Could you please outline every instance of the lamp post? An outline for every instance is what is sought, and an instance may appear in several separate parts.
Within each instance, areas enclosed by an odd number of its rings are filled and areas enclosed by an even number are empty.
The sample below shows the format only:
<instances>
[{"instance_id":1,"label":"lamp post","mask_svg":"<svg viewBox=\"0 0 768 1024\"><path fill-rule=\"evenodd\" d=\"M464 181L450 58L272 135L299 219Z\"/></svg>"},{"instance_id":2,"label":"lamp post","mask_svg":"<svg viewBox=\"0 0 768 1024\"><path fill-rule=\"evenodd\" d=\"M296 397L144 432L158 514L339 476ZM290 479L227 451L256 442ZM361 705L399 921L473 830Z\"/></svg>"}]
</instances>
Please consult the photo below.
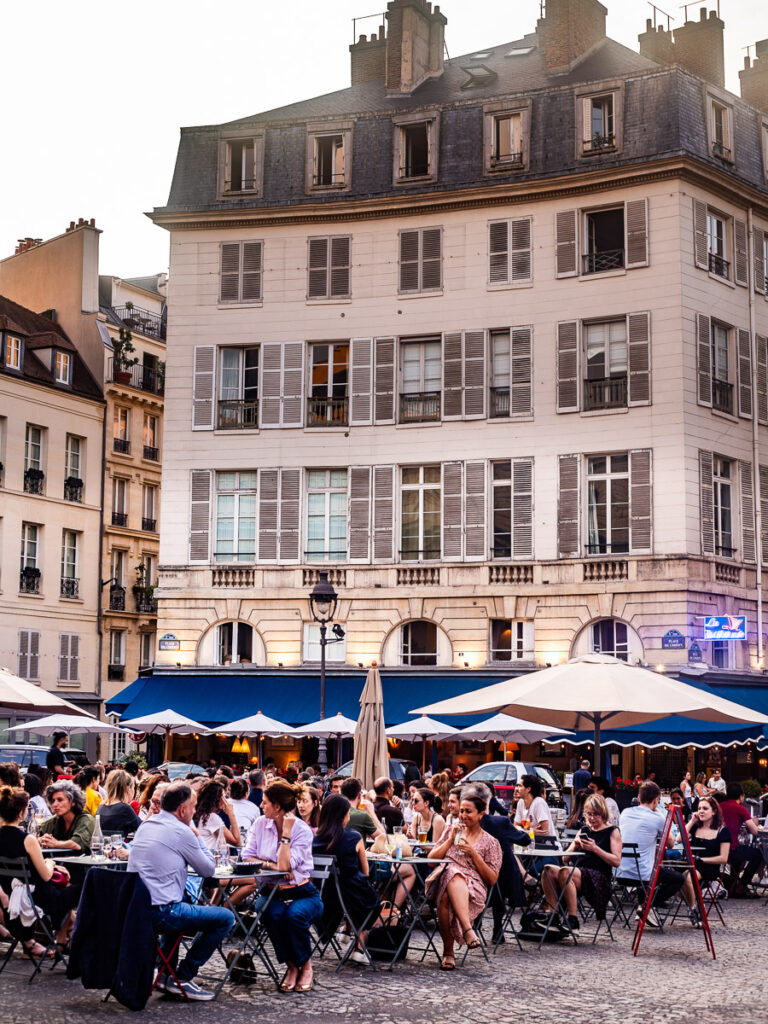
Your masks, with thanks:
<instances>
[{"instance_id":1,"label":"lamp post","mask_svg":"<svg viewBox=\"0 0 768 1024\"><path fill-rule=\"evenodd\" d=\"M326 647L329 642L327 638L327 627L335 613L338 601L338 596L333 586L328 579L328 570L320 568L318 581L309 594L309 600L310 610L313 618L320 626L320 719L325 719L325 697ZM326 739L322 737L319 739L318 762L322 771L327 770L327 762ZM336 639L343 639L343 631L339 630L342 635Z\"/></svg>"}]
</instances>

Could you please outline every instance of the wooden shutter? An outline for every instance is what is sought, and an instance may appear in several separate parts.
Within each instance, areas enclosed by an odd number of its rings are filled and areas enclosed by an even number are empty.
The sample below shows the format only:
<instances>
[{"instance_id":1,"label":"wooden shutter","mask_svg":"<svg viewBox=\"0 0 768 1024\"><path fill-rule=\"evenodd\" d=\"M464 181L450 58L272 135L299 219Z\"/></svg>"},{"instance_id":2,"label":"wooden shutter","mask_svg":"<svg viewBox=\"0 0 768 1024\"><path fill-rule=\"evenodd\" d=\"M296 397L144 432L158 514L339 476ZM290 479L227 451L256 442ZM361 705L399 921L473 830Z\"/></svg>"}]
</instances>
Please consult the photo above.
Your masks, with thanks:
<instances>
[{"instance_id":1,"label":"wooden shutter","mask_svg":"<svg viewBox=\"0 0 768 1024\"><path fill-rule=\"evenodd\" d=\"M510 223L511 231L511 246L510 259L511 271L510 278L512 283L529 282L532 278L532 222L530 217L514 218Z\"/></svg>"},{"instance_id":2,"label":"wooden shutter","mask_svg":"<svg viewBox=\"0 0 768 1024\"><path fill-rule=\"evenodd\" d=\"M628 201L625 205L625 236L626 268L631 269L648 265L649 260L648 251L648 211L646 199Z\"/></svg>"},{"instance_id":3,"label":"wooden shutter","mask_svg":"<svg viewBox=\"0 0 768 1024\"><path fill-rule=\"evenodd\" d=\"M693 199L694 250L695 265L705 270L709 270L707 226L707 205L699 200Z\"/></svg>"},{"instance_id":4,"label":"wooden shutter","mask_svg":"<svg viewBox=\"0 0 768 1024\"><path fill-rule=\"evenodd\" d=\"M733 223L734 229L734 277L736 284L747 287L749 283L748 272L748 256L747 233L747 226L745 221L738 219L734 219Z\"/></svg>"},{"instance_id":5,"label":"wooden shutter","mask_svg":"<svg viewBox=\"0 0 768 1024\"><path fill-rule=\"evenodd\" d=\"M277 560L278 512L278 485L279 473L277 469L259 470L259 561L273 562Z\"/></svg>"},{"instance_id":6,"label":"wooden shutter","mask_svg":"<svg viewBox=\"0 0 768 1024\"><path fill-rule=\"evenodd\" d=\"M758 421L763 424L768 424L768 338L756 334L757 383L757 411Z\"/></svg>"},{"instance_id":7,"label":"wooden shutter","mask_svg":"<svg viewBox=\"0 0 768 1024\"><path fill-rule=\"evenodd\" d=\"M58 681L62 682L69 682L69 659L70 635L62 632L59 637L60 642L59 653Z\"/></svg>"},{"instance_id":8,"label":"wooden shutter","mask_svg":"<svg viewBox=\"0 0 768 1024\"><path fill-rule=\"evenodd\" d=\"M63 682L77 682L79 678L79 634L60 633L60 640L58 681Z\"/></svg>"},{"instance_id":9,"label":"wooden shutter","mask_svg":"<svg viewBox=\"0 0 768 1024\"><path fill-rule=\"evenodd\" d=\"M262 379L260 407L261 426L264 428L279 427L281 414L282 356L282 346L278 343L264 343L261 347L261 369Z\"/></svg>"},{"instance_id":10,"label":"wooden shutter","mask_svg":"<svg viewBox=\"0 0 768 1024\"><path fill-rule=\"evenodd\" d=\"M420 235L418 230L400 231L400 275L399 288L400 292L415 292L419 290L419 271Z\"/></svg>"},{"instance_id":11,"label":"wooden shutter","mask_svg":"<svg viewBox=\"0 0 768 1024\"><path fill-rule=\"evenodd\" d=\"M373 338L352 338L350 344L351 381L350 416L350 425L362 425L371 424L372 420Z\"/></svg>"},{"instance_id":12,"label":"wooden shutter","mask_svg":"<svg viewBox=\"0 0 768 1024\"><path fill-rule=\"evenodd\" d=\"M486 370L486 332L482 330L473 330L464 332L464 357L463 366L464 388L464 419L477 419L484 418L486 414L485 404L487 387Z\"/></svg>"},{"instance_id":13,"label":"wooden shutter","mask_svg":"<svg viewBox=\"0 0 768 1024\"><path fill-rule=\"evenodd\" d=\"M280 526L279 541L280 563L297 562L300 558L299 554L301 483L301 469L281 469L280 474Z\"/></svg>"},{"instance_id":14,"label":"wooden shutter","mask_svg":"<svg viewBox=\"0 0 768 1024\"><path fill-rule=\"evenodd\" d=\"M697 369L697 400L699 405L712 406L712 359L710 318L703 314L696 314Z\"/></svg>"},{"instance_id":15,"label":"wooden shutter","mask_svg":"<svg viewBox=\"0 0 768 1024\"><path fill-rule=\"evenodd\" d=\"M628 339L628 406L651 404L650 343L650 313L637 313L628 315L627 335Z\"/></svg>"},{"instance_id":16,"label":"wooden shutter","mask_svg":"<svg viewBox=\"0 0 768 1024\"><path fill-rule=\"evenodd\" d=\"M580 525L579 517L580 511L579 477L580 455L574 454L558 456L559 474L558 499L558 557L567 557L579 555Z\"/></svg>"},{"instance_id":17,"label":"wooden shutter","mask_svg":"<svg viewBox=\"0 0 768 1024\"><path fill-rule=\"evenodd\" d=\"M308 258L308 298L328 298L328 260L329 238L310 238L308 242L309 253Z\"/></svg>"},{"instance_id":18,"label":"wooden shutter","mask_svg":"<svg viewBox=\"0 0 768 1024\"><path fill-rule=\"evenodd\" d=\"M190 478L190 563L206 563L210 561L210 521L212 490L212 473L208 470L192 470Z\"/></svg>"},{"instance_id":19,"label":"wooden shutter","mask_svg":"<svg viewBox=\"0 0 768 1024\"><path fill-rule=\"evenodd\" d=\"M371 493L371 467L351 467L349 473L349 503L348 507L349 529L349 561L367 563L370 559Z\"/></svg>"},{"instance_id":20,"label":"wooden shutter","mask_svg":"<svg viewBox=\"0 0 768 1024\"><path fill-rule=\"evenodd\" d=\"M240 298L240 262L241 246L239 242L221 244L220 261L220 302L238 302Z\"/></svg>"},{"instance_id":21,"label":"wooden shutter","mask_svg":"<svg viewBox=\"0 0 768 1024\"><path fill-rule=\"evenodd\" d=\"M761 531L762 535L761 539L762 565L768 564L768 467L764 466L759 466L759 484L761 515Z\"/></svg>"},{"instance_id":22,"label":"wooden shutter","mask_svg":"<svg viewBox=\"0 0 768 1024\"><path fill-rule=\"evenodd\" d=\"M460 560L462 555L462 462L444 462L442 466L442 507L443 559L450 560Z\"/></svg>"},{"instance_id":23,"label":"wooden shutter","mask_svg":"<svg viewBox=\"0 0 768 1024\"><path fill-rule=\"evenodd\" d=\"M303 423L303 413L304 345L301 341L284 343L282 347L281 423L282 427L301 427Z\"/></svg>"},{"instance_id":24,"label":"wooden shutter","mask_svg":"<svg viewBox=\"0 0 768 1024\"><path fill-rule=\"evenodd\" d=\"M242 275L241 297L243 302L257 302L262 300L262 242L243 242Z\"/></svg>"},{"instance_id":25,"label":"wooden shutter","mask_svg":"<svg viewBox=\"0 0 768 1024\"><path fill-rule=\"evenodd\" d=\"M442 229L438 228L422 229L421 236L421 291L441 289L442 285Z\"/></svg>"},{"instance_id":26,"label":"wooden shutter","mask_svg":"<svg viewBox=\"0 0 768 1024\"><path fill-rule=\"evenodd\" d=\"M201 345L194 348L193 381L192 422L192 430L213 430L214 422L215 366L215 347L210 345Z\"/></svg>"},{"instance_id":27,"label":"wooden shutter","mask_svg":"<svg viewBox=\"0 0 768 1024\"><path fill-rule=\"evenodd\" d=\"M700 497L701 543L702 554L715 554L714 519L713 468L713 452L699 450Z\"/></svg>"},{"instance_id":28,"label":"wooden shutter","mask_svg":"<svg viewBox=\"0 0 768 1024\"><path fill-rule=\"evenodd\" d=\"M557 324L557 413L579 411L579 385L578 372L579 362L578 343L579 333L577 321L568 321Z\"/></svg>"},{"instance_id":29,"label":"wooden shutter","mask_svg":"<svg viewBox=\"0 0 768 1024\"><path fill-rule=\"evenodd\" d=\"M651 551L652 537L651 523L652 518L651 455L651 450L631 450L629 454L630 468L630 551L635 553Z\"/></svg>"},{"instance_id":30,"label":"wooden shutter","mask_svg":"<svg viewBox=\"0 0 768 1024\"><path fill-rule=\"evenodd\" d=\"M330 296L334 298L341 298L350 296L350 244L351 240L349 236L335 236L331 238L330 265Z\"/></svg>"},{"instance_id":31,"label":"wooden shutter","mask_svg":"<svg viewBox=\"0 0 768 1024\"><path fill-rule=\"evenodd\" d=\"M36 681L40 679L40 645L41 633L36 630L29 630L29 651L28 655L29 663L29 672L28 679Z\"/></svg>"},{"instance_id":32,"label":"wooden shutter","mask_svg":"<svg viewBox=\"0 0 768 1024\"><path fill-rule=\"evenodd\" d=\"M739 465L740 473L740 493L742 537L742 562L756 562L756 541L754 496L752 466L748 461L740 461Z\"/></svg>"},{"instance_id":33,"label":"wooden shutter","mask_svg":"<svg viewBox=\"0 0 768 1024\"><path fill-rule=\"evenodd\" d=\"M563 211L556 214L556 278L574 276L578 273L577 258L577 210Z\"/></svg>"},{"instance_id":34,"label":"wooden shutter","mask_svg":"<svg viewBox=\"0 0 768 1024\"><path fill-rule=\"evenodd\" d=\"M463 408L463 359L464 337L462 332L453 332L443 335L443 394L442 401L443 405L442 418L446 420L462 418Z\"/></svg>"},{"instance_id":35,"label":"wooden shutter","mask_svg":"<svg viewBox=\"0 0 768 1024\"><path fill-rule=\"evenodd\" d=\"M510 416L531 416L533 412L532 347L532 327L517 327L510 330Z\"/></svg>"},{"instance_id":36,"label":"wooden shutter","mask_svg":"<svg viewBox=\"0 0 768 1024\"><path fill-rule=\"evenodd\" d=\"M392 561L394 557L394 466L376 466L373 471L373 553L374 561Z\"/></svg>"},{"instance_id":37,"label":"wooden shutter","mask_svg":"<svg viewBox=\"0 0 768 1024\"><path fill-rule=\"evenodd\" d=\"M494 221L489 223L489 284L505 284L509 282L509 221Z\"/></svg>"},{"instance_id":38,"label":"wooden shutter","mask_svg":"<svg viewBox=\"0 0 768 1024\"><path fill-rule=\"evenodd\" d=\"M486 541L486 461L469 461L465 465L465 560L485 560L487 556Z\"/></svg>"},{"instance_id":39,"label":"wooden shutter","mask_svg":"<svg viewBox=\"0 0 768 1024\"><path fill-rule=\"evenodd\" d=\"M761 229L755 228L753 234L754 256L754 285L755 291L762 294L766 294L766 276L765 253L764 243L765 239L765 232Z\"/></svg>"},{"instance_id":40,"label":"wooden shutter","mask_svg":"<svg viewBox=\"0 0 768 1024\"><path fill-rule=\"evenodd\" d=\"M26 630L19 630L18 639L17 674L21 679L29 679L29 639L30 631Z\"/></svg>"},{"instance_id":41,"label":"wooden shutter","mask_svg":"<svg viewBox=\"0 0 768 1024\"><path fill-rule=\"evenodd\" d=\"M374 384L375 388L374 403L374 421L378 424L394 423L395 419L395 363L396 343L394 338L375 338L374 343Z\"/></svg>"},{"instance_id":42,"label":"wooden shutter","mask_svg":"<svg viewBox=\"0 0 768 1024\"><path fill-rule=\"evenodd\" d=\"M737 368L738 390L738 415L747 418L751 418L753 413L752 404L752 369L751 346L751 336L749 331L739 328L736 333L737 337Z\"/></svg>"},{"instance_id":43,"label":"wooden shutter","mask_svg":"<svg viewBox=\"0 0 768 1024\"><path fill-rule=\"evenodd\" d=\"M512 460L512 553L514 558L533 558L533 459L528 459Z\"/></svg>"}]
</instances>

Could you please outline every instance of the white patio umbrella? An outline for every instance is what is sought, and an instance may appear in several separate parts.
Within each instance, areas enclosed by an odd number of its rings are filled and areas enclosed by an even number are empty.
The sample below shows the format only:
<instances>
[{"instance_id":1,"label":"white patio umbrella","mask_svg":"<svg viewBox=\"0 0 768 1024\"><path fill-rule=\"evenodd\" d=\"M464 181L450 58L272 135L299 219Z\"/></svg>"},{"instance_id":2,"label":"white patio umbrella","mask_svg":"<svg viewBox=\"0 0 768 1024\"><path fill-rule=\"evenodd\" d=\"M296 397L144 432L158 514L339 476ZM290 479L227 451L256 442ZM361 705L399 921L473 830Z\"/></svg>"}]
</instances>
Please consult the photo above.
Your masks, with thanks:
<instances>
[{"instance_id":1,"label":"white patio umbrella","mask_svg":"<svg viewBox=\"0 0 768 1024\"><path fill-rule=\"evenodd\" d=\"M726 723L764 723L765 715L663 674L634 666L608 655L590 654L572 659L562 664L511 679L417 709L414 713L422 712L449 715L502 711L533 719L544 719L555 728L581 729L592 727L594 731L595 757L595 773L600 771L600 727L610 721L611 728L642 723L673 714L693 715L703 720Z\"/></svg>"},{"instance_id":2,"label":"white patio umbrella","mask_svg":"<svg viewBox=\"0 0 768 1024\"><path fill-rule=\"evenodd\" d=\"M0 671L0 707L15 709L50 713L63 712L89 718L95 717L75 705L35 684L29 682L12 673L9 669L2 667Z\"/></svg>"},{"instance_id":3,"label":"white patio umbrella","mask_svg":"<svg viewBox=\"0 0 768 1024\"><path fill-rule=\"evenodd\" d=\"M353 773L355 777L361 780L364 788L371 789L377 778L388 774L388 757L386 739L381 676L375 661L367 673L366 681L360 699L361 710L354 734L354 750Z\"/></svg>"},{"instance_id":4,"label":"white patio umbrella","mask_svg":"<svg viewBox=\"0 0 768 1024\"><path fill-rule=\"evenodd\" d=\"M29 732L42 735L48 735L58 732L73 734L128 733L125 729L96 719L79 715L57 714L38 719L10 728L8 732Z\"/></svg>"},{"instance_id":5,"label":"white patio umbrella","mask_svg":"<svg viewBox=\"0 0 768 1024\"><path fill-rule=\"evenodd\" d=\"M457 732L453 738L457 740L476 740L482 742L494 741L504 743L504 759L507 759L506 744L511 742L518 743L535 743L554 736L552 727L529 722L509 715L500 713L490 718ZM555 734L559 737L571 737L575 734L568 730L560 730Z\"/></svg>"},{"instance_id":6,"label":"white patio umbrella","mask_svg":"<svg viewBox=\"0 0 768 1024\"><path fill-rule=\"evenodd\" d=\"M335 738L337 742L336 754L337 768L340 762L340 739L354 736L357 722L348 718L340 712L333 716L299 727L290 730L290 734L299 737L311 736L321 738Z\"/></svg>"},{"instance_id":7,"label":"white patio umbrella","mask_svg":"<svg viewBox=\"0 0 768 1024\"><path fill-rule=\"evenodd\" d=\"M266 716L260 710L257 714L216 727L215 732L230 735L249 737L258 737L259 741L258 763L260 769L263 765L262 752L262 739L264 735L273 737L292 734L291 726Z\"/></svg>"},{"instance_id":8,"label":"white patio umbrella","mask_svg":"<svg viewBox=\"0 0 768 1024\"><path fill-rule=\"evenodd\" d=\"M171 749L170 734L191 734L196 733L209 734L210 730L205 726L170 709L166 709L152 714L120 722L120 726L125 726L136 732L144 732L150 734L165 734L165 740L164 759L169 761Z\"/></svg>"},{"instance_id":9,"label":"white patio umbrella","mask_svg":"<svg viewBox=\"0 0 768 1024\"><path fill-rule=\"evenodd\" d=\"M420 718L407 721L386 729L387 738L395 738L413 742L421 740L423 744L422 759L422 775L424 774L426 765L426 743L428 739L433 741L456 737L459 731L454 727L442 723L423 714Z\"/></svg>"}]
</instances>

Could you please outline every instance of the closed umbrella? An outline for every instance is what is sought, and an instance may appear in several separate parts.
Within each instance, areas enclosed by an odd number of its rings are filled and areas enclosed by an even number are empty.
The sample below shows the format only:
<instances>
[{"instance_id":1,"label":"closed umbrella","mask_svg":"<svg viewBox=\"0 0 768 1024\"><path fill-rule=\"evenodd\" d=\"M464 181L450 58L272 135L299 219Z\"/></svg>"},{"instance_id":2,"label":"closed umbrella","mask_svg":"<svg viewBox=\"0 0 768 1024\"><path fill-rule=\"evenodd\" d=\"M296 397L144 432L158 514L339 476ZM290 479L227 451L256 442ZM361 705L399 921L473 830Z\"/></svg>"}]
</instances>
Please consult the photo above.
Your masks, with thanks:
<instances>
[{"instance_id":1,"label":"closed umbrella","mask_svg":"<svg viewBox=\"0 0 768 1024\"><path fill-rule=\"evenodd\" d=\"M259 767L263 767L262 751L263 735L275 737L285 735L291 735L292 731L290 726L277 720L270 718L260 711L256 714L217 727L216 732L228 735L251 737L258 737L259 741L258 761Z\"/></svg>"},{"instance_id":2,"label":"closed umbrella","mask_svg":"<svg viewBox=\"0 0 768 1024\"><path fill-rule=\"evenodd\" d=\"M165 742L164 759L169 761L171 753L171 734L209 733L207 727L170 709L161 711L130 720L121 721L120 725L128 727L133 731L151 734L165 734Z\"/></svg>"},{"instance_id":3,"label":"closed umbrella","mask_svg":"<svg viewBox=\"0 0 768 1024\"><path fill-rule=\"evenodd\" d=\"M25 710L49 713L64 712L89 718L95 717L81 709L76 705L39 686L29 682L12 673L6 668L0 668L0 707L11 709Z\"/></svg>"},{"instance_id":4,"label":"closed umbrella","mask_svg":"<svg viewBox=\"0 0 768 1024\"><path fill-rule=\"evenodd\" d=\"M572 659L562 664L511 679L420 708L415 711L445 715L472 714L499 711L533 719L543 719L555 728L580 729L592 727L594 733L596 774L600 771L600 729L608 721L615 727L638 724L672 714L685 714L709 721L728 723L764 723L765 715L663 674L628 664L609 655L590 654Z\"/></svg>"},{"instance_id":5,"label":"closed umbrella","mask_svg":"<svg viewBox=\"0 0 768 1024\"><path fill-rule=\"evenodd\" d=\"M382 687L380 674L374 661L368 673L364 688L360 698L361 712L354 733L354 755L353 772L355 777L361 780L364 788L371 788L377 778L388 775L388 759L386 742Z\"/></svg>"},{"instance_id":6,"label":"closed umbrella","mask_svg":"<svg viewBox=\"0 0 768 1024\"><path fill-rule=\"evenodd\" d=\"M337 715L322 719L316 722L299 727L290 730L290 734L299 737L311 736L321 738L335 738L337 742L336 756L337 768L340 762L340 755L341 739L354 736L357 724L354 720L347 718L340 711Z\"/></svg>"},{"instance_id":7,"label":"closed umbrella","mask_svg":"<svg viewBox=\"0 0 768 1024\"><path fill-rule=\"evenodd\" d=\"M506 744L511 742L518 743L535 743L553 736L553 727L530 722L505 714L499 714L457 732L453 739L460 740L475 740L481 742L500 742L504 744L504 759L507 759ZM568 730L559 730L557 737L572 737L574 734Z\"/></svg>"},{"instance_id":8,"label":"closed umbrella","mask_svg":"<svg viewBox=\"0 0 768 1024\"><path fill-rule=\"evenodd\" d=\"M48 735L58 732L72 734L128 733L127 731L117 726L92 718L79 715L57 714L34 720L12 727L8 732L29 732L41 735Z\"/></svg>"},{"instance_id":9,"label":"closed umbrella","mask_svg":"<svg viewBox=\"0 0 768 1024\"><path fill-rule=\"evenodd\" d=\"M391 727L386 730L387 737L401 739L413 742L421 740L423 745L422 755L422 776L425 772L426 764L426 744L428 739L433 741L455 737L459 730L422 714L420 718L407 721Z\"/></svg>"}]
</instances>

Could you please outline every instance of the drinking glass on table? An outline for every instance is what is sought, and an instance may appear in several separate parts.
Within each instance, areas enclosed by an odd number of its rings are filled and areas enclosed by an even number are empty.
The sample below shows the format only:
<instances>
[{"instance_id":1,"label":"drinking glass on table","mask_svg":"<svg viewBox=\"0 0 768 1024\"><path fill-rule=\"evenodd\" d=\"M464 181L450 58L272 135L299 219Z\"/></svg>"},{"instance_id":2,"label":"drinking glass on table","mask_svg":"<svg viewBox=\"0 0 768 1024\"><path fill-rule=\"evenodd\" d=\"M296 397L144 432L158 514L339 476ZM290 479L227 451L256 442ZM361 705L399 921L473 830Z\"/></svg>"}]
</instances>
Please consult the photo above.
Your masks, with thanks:
<instances>
[{"instance_id":1,"label":"drinking glass on table","mask_svg":"<svg viewBox=\"0 0 768 1024\"><path fill-rule=\"evenodd\" d=\"M107 859L111 858L113 851L113 840L111 834L105 834L103 839L102 850L102 855Z\"/></svg>"},{"instance_id":2,"label":"drinking glass on table","mask_svg":"<svg viewBox=\"0 0 768 1024\"><path fill-rule=\"evenodd\" d=\"M399 836L403 834L404 829L402 825L397 825L392 827L392 832L395 836Z\"/></svg>"}]
</instances>

